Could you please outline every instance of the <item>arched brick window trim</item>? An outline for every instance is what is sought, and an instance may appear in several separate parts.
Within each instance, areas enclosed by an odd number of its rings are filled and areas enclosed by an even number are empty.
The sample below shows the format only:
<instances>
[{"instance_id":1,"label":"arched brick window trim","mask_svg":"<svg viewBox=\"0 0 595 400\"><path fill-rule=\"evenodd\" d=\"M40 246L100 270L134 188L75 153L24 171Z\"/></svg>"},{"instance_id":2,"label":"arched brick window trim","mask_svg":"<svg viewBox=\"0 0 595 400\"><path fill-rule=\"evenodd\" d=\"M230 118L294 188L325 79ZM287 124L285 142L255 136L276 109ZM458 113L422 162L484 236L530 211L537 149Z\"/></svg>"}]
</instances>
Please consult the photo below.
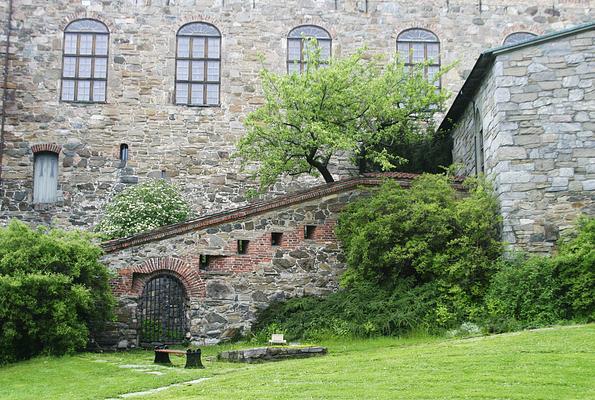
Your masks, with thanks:
<instances>
[{"instance_id":1,"label":"arched brick window trim","mask_svg":"<svg viewBox=\"0 0 595 400\"><path fill-rule=\"evenodd\" d=\"M125 294L133 296L141 296L144 285L147 281L156 276L163 273L173 275L181 281L189 298L196 298L205 297L205 290L206 286L198 271L185 262L177 258L169 257L163 258L153 258L146 261L141 265L126 269L118 270L119 278L115 283L114 291L118 294Z\"/></svg>"},{"instance_id":2,"label":"arched brick window trim","mask_svg":"<svg viewBox=\"0 0 595 400\"><path fill-rule=\"evenodd\" d=\"M47 143L43 144L38 144L31 146L31 149L34 154L36 153L43 152L50 152L58 154L62 151L61 150L62 146L59 145L54 143Z\"/></svg>"}]
</instances>

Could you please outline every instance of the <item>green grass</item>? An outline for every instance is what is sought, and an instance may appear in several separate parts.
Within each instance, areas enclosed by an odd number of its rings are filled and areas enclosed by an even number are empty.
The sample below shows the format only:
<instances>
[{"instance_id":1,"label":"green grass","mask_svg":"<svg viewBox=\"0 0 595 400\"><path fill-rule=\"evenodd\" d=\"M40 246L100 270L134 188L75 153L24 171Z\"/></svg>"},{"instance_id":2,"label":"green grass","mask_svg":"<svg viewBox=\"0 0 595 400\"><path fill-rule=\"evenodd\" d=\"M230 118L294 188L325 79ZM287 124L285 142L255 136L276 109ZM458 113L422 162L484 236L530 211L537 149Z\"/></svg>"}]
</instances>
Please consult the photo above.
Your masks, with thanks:
<instances>
[{"instance_id":1,"label":"green grass","mask_svg":"<svg viewBox=\"0 0 595 400\"><path fill-rule=\"evenodd\" d=\"M211 378L197 385L172 388L144 398L153 399L453 399L580 399L595 398L595 324L579 326L571 326L486 337L457 340L418 337L407 339L385 338L369 340L337 341L324 343L330 350L325 357L251 365L206 362L207 370L189 371L178 368L156 368L151 365L151 353L138 351L126 354L89 354L60 358L39 358L0 369L0 399L99 399L203 377ZM157 376L133 369L121 368L122 364L139 364L166 374ZM206 349L207 355L223 349L218 347Z\"/></svg>"}]
</instances>

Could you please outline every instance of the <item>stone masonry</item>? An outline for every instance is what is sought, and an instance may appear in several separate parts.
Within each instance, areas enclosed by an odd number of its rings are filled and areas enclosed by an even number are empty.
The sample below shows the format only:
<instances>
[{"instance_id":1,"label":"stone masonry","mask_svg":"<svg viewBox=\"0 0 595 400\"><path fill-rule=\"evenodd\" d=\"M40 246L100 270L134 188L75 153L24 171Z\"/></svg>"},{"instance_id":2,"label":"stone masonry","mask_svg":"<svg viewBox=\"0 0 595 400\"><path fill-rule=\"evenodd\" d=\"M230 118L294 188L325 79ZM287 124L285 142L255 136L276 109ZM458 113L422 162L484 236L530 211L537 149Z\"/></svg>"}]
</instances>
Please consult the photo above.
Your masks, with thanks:
<instances>
[{"instance_id":1,"label":"stone masonry","mask_svg":"<svg viewBox=\"0 0 595 400\"><path fill-rule=\"evenodd\" d=\"M253 186L239 170L238 160L231 158L237 141L244 133L242 121L247 114L261 104L258 72L262 66L260 54L265 66L278 73L286 70L287 34L294 27L304 24L319 25L332 35L332 56L346 56L365 44L372 52L393 56L397 35L405 29L417 27L430 30L439 37L442 65L460 61L441 83L452 92L458 90L471 69L473 60L484 49L499 45L510 32L527 31L538 34L574 25L592 19L593 0L538 0L528 3L505 0L422 0L417 2L374 0L253 0L114 0L54 0L47 2L28 0L0 1L0 15L6 23L9 3L13 4L10 37L7 101L2 107L6 114L0 195L1 224L14 217L29 221L67 227L72 226L90 227L97 222L104 204L126 185L153 178L165 177L180 185L198 215L246 205L245 190ZM190 107L173 104L176 32L184 23L202 21L215 25L222 32L221 103L220 107ZM81 104L60 102L60 96L64 27L79 18L97 19L109 27L109 47L106 104ZM32 201L34 146L49 145L59 149L58 202L36 206ZM301 178L284 182L271 190L270 197L312 185L315 179ZM129 146L129 159L126 164L119 160L118 149L123 142ZM8 32L3 22L0 46L4 51ZM338 177L350 176L351 171L343 168L334 171Z\"/></svg>"},{"instance_id":2,"label":"stone masonry","mask_svg":"<svg viewBox=\"0 0 595 400\"><path fill-rule=\"evenodd\" d=\"M485 174L494 181L504 219L504 240L519 249L545 253L550 252L561 231L573 226L579 213L595 216L595 23L583 31L501 52L495 51L490 67L482 78L474 95L461 103L467 104L464 112L455 122L451 133L454 139L453 160L464 165L463 174L477 173L478 135L483 132Z\"/></svg>"}]
</instances>

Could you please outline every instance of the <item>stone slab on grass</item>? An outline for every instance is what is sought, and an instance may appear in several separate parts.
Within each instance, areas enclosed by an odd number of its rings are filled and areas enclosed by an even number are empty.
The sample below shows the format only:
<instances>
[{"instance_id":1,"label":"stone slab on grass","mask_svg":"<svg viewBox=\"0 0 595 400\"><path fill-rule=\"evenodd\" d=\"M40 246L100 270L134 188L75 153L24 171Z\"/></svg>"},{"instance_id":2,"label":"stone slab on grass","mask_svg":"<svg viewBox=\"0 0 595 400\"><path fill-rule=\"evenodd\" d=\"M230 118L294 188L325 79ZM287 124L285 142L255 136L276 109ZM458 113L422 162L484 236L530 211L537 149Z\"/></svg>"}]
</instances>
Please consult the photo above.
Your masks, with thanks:
<instances>
[{"instance_id":1,"label":"stone slab on grass","mask_svg":"<svg viewBox=\"0 0 595 400\"><path fill-rule=\"evenodd\" d=\"M225 351L218 354L218 359L221 360L233 362L243 362L250 363L270 361L276 361L288 359L303 358L323 355L327 353L327 348L319 346L297 347L286 346L282 347L263 347L248 349L228 351Z\"/></svg>"}]
</instances>

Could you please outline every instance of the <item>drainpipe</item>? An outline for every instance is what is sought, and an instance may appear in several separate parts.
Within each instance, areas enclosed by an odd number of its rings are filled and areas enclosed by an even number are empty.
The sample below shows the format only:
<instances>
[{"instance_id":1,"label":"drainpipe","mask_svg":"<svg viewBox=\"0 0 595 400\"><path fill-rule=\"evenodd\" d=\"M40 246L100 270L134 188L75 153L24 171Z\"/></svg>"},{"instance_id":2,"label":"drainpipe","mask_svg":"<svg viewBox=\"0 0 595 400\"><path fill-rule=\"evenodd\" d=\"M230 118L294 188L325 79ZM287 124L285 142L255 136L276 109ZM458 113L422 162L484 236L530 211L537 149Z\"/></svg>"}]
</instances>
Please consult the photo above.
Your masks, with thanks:
<instances>
[{"instance_id":1,"label":"drainpipe","mask_svg":"<svg viewBox=\"0 0 595 400\"><path fill-rule=\"evenodd\" d=\"M0 130L0 184L2 182L4 143L5 132L6 112L6 105L8 98L7 83L8 85L9 58L10 42L11 24L13 9L13 0L8 0L8 12L6 26L6 46L4 64L3 97L2 108L2 114Z\"/></svg>"}]
</instances>

